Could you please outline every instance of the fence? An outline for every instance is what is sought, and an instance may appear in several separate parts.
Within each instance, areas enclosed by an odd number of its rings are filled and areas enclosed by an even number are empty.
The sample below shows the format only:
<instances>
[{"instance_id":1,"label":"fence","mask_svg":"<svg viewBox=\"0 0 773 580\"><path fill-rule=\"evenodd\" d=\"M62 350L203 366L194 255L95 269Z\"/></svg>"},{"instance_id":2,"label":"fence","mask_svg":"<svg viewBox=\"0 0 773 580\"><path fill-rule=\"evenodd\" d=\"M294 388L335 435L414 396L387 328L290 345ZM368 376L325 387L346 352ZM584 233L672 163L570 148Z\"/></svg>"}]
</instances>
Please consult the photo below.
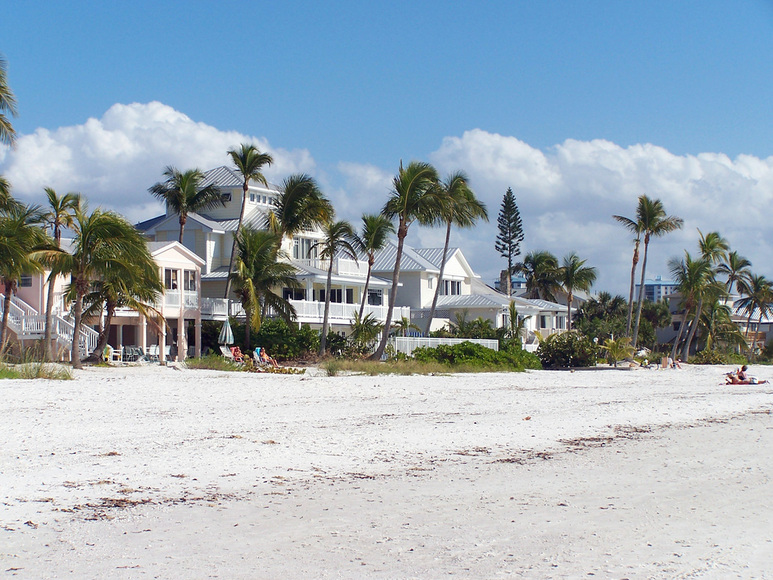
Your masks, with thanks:
<instances>
[{"instance_id":1,"label":"fence","mask_svg":"<svg viewBox=\"0 0 773 580\"><path fill-rule=\"evenodd\" d=\"M442 344L453 345L469 342L482 345L493 350L498 351L499 345L498 340L486 339L443 338L405 337L391 337L388 342L394 347L395 352L400 352L410 356L414 349L421 347L429 347L434 348Z\"/></svg>"}]
</instances>

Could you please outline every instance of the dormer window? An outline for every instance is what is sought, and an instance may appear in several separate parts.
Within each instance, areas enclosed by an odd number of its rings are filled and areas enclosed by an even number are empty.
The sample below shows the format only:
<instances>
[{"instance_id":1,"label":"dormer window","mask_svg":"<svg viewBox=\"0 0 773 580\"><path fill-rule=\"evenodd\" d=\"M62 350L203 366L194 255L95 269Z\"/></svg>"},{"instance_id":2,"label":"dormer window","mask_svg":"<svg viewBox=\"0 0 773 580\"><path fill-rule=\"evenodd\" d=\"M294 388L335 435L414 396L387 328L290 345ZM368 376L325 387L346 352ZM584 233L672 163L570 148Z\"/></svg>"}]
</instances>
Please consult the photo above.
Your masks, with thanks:
<instances>
[{"instance_id":1,"label":"dormer window","mask_svg":"<svg viewBox=\"0 0 773 580\"><path fill-rule=\"evenodd\" d=\"M222 193L221 197L224 202L230 202L232 198L231 192L225 192L227 193Z\"/></svg>"}]
</instances>

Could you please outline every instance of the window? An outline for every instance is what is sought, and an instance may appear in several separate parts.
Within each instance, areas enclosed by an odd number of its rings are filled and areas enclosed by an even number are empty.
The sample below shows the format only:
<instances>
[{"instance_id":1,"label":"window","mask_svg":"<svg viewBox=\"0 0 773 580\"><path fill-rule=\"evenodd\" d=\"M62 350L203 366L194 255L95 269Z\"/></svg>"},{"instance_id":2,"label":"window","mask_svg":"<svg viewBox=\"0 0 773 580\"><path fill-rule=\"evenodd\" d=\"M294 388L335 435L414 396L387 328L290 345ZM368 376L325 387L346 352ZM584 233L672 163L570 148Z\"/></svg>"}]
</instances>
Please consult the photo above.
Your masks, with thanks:
<instances>
[{"instance_id":1,"label":"window","mask_svg":"<svg viewBox=\"0 0 773 580\"><path fill-rule=\"evenodd\" d=\"M306 300L305 294L305 290L303 289L283 288L283 298L286 300Z\"/></svg>"},{"instance_id":2,"label":"window","mask_svg":"<svg viewBox=\"0 0 773 580\"><path fill-rule=\"evenodd\" d=\"M22 274L20 277L18 286L21 287L31 287L32 285L32 276L28 274Z\"/></svg>"},{"instance_id":3,"label":"window","mask_svg":"<svg viewBox=\"0 0 773 580\"><path fill-rule=\"evenodd\" d=\"M191 292L195 292L197 288L196 285L196 271L192 270L184 270L184 290Z\"/></svg>"},{"instance_id":4,"label":"window","mask_svg":"<svg viewBox=\"0 0 773 580\"><path fill-rule=\"evenodd\" d=\"M340 288L333 288L330 292L330 302L333 303L342 303L342 289Z\"/></svg>"},{"instance_id":5,"label":"window","mask_svg":"<svg viewBox=\"0 0 773 580\"><path fill-rule=\"evenodd\" d=\"M550 316L546 315L540 315L540 328L545 329L550 328Z\"/></svg>"},{"instance_id":6,"label":"window","mask_svg":"<svg viewBox=\"0 0 773 580\"><path fill-rule=\"evenodd\" d=\"M223 202L230 202L231 200L231 192L226 192L228 193L222 193L221 196Z\"/></svg>"},{"instance_id":7,"label":"window","mask_svg":"<svg viewBox=\"0 0 773 580\"><path fill-rule=\"evenodd\" d=\"M429 289L433 289L434 279L432 276L428 277L428 287Z\"/></svg>"},{"instance_id":8,"label":"window","mask_svg":"<svg viewBox=\"0 0 773 580\"><path fill-rule=\"evenodd\" d=\"M368 291L367 304L375 306L382 306L382 290L375 290L369 289Z\"/></svg>"},{"instance_id":9,"label":"window","mask_svg":"<svg viewBox=\"0 0 773 580\"><path fill-rule=\"evenodd\" d=\"M461 295L461 281L455 281L443 280L442 283L443 284L441 292L442 295Z\"/></svg>"},{"instance_id":10,"label":"window","mask_svg":"<svg viewBox=\"0 0 773 580\"><path fill-rule=\"evenodd\" d=\"M178 271L171 269L165 269L165 290L178 290Z\"/></svg>"},{"instance_id":11,"label":"window","mask_svg":"<svg viewBox=\"0 0 773 580\"><path fill-rule=\"evenodd\" d=\"M249 201L254 203L256 198L255 194L251 192L249 196Z\"/></svg>"},{"instance_id":12,"label":"window","mask_svg":"<svg viewBox=\"0 0 773 580\"><path fill-rule=\"evenodd\" d=\"M307 238L299 238L295 237L293 243L293 258L298 260L313 259L317 257L317 248L312 248L314 241Z\"/></svg>"},{"instance_id":13,"label":"window","mask_svg":"<svg viewBox=\"0 0 773 580\"><path fill-rule=\"evenodd\" d=\"M353 304L354 302L354 290L349 288L347 288L345 293L346 301L347 304Z\"/></svg>"}]
</instances>

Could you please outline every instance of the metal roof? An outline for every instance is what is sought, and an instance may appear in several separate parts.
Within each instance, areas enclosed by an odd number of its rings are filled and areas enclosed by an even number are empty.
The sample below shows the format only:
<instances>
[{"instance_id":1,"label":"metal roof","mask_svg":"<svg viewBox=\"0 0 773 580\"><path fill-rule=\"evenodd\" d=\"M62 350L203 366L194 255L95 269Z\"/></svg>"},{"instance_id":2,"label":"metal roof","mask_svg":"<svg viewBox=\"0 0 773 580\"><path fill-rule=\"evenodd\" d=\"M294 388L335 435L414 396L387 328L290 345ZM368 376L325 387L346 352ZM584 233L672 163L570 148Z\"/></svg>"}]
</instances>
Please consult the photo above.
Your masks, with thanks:
<instances>
[{"instance_id":1,"label":"metal roof","mask_svg":"<svg viewBox=\"0 0 773 580\"><path fill-rule=\"evenodd\" d=\"M222 166L208 170L204 174L204 178L201 183L202 187L213 185L217 187L242 187L243 183L243 178L237 171L226 166ZM269 183L267 189L276 192L280 191L279 186ZM249 185L256 187L264 188L263 184L257 184L253 182Z\"/></svg>"},{"instance_id":2,"label":"metal roof","mask_svg":"<svg viewBox=\"0 0 773 580\"><path fill-rule=\"evenodd\" d=\"M422 256L415 250L411 247L405 244L403 248L403 254L401 258L400 272L413 271L427 271L435 273L439 273L439 268ZM395 242L390 240L384 248L376 253L374 265L372 269L376 272L393 271L397 254L397 246Z\"/></svg>"},{"instance_id":3,"label":"metal roof","mask_svg":"<svg viewBox=\"0 0 773 580\"><path fill-rule=\"evenodd\" d=\"M427 260L439 269L442 264L443 256L443 247L439 248L414 248L414 251ZM449 247L447 254L447 263L460 248L455 248Z\"/></svg>"}]
</instances>

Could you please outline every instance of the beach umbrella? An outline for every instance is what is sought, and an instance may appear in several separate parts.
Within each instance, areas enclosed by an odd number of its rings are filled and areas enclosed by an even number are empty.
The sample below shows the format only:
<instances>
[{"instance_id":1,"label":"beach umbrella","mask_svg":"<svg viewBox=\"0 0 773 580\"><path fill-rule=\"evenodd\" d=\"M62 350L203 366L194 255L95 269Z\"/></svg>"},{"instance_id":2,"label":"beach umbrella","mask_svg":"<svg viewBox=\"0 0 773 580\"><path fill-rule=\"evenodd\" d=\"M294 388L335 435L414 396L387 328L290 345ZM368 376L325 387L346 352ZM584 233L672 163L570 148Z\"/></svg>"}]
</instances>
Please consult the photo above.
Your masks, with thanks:
<instances>
[{"instance_id":1,"label":"beach umbrella","mask_svg":"<svg viewBox=\"0 0 773 580\"><path fill-rule=\"evenodd\" d=\"M220 332L218 340L219 343L227 345L232 344L234 341L233 333L228 319L226 319Z\"/></svg>"}]
</instances>

